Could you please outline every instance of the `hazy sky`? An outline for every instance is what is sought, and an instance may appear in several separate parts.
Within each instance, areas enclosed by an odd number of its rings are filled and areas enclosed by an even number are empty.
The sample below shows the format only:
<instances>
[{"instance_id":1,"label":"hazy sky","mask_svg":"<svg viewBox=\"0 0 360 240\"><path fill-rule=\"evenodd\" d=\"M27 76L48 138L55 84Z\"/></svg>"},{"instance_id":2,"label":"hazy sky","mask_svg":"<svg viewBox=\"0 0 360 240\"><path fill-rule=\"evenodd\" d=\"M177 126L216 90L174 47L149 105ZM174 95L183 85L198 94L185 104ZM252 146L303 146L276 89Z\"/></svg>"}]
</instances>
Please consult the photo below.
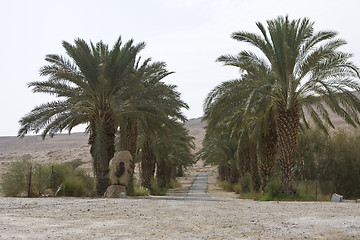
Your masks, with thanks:
<instances>
[{"instance_id":1,"label":"hazy sky","mask_svg":"<svg viewBox=\"0 0 360 240\"><path fill-rule=\"evenodd\" d=\"M300 1L282 0L142 0L104 0L100 1L80 0L43 1L37 0L14 0L12 1L1 1L0 14L0 44L1 48L0 63L0 114L0 136L15 136L19 128L18 120L36 106L51 99L48 95L35 94L26 86L29 81L41 80L39 70L45 63L44 58L45 54L65 54L60 42L64 40L72 43L76 37L95 42L102 40L112 46L120 35L126 41L132 38L137 42L146 42L146 48L140 53L143 58L151 57L154 61L166 61L169 71L175 71L175 74L168 76L165 81L178 86L177 90L182 93L182 99L189 104L190 110L184 112L188 119L203 116L202 105L208 92L221 82L239 77L236 69L223 66L215 61L217 57L223 54L235 54L243 49L250 49L246 44L241 44L230 38L232 32L242 30L259 33L255 24L256 20L265 23L265 21L287 13L291 19L296 18L309 17L311 21L315 21L315 30L335 30L348 44L343 50L354 53L353 61L360 66L360 47L359 18L360 0L304 0Z\"/></svg>"}]
</instances>

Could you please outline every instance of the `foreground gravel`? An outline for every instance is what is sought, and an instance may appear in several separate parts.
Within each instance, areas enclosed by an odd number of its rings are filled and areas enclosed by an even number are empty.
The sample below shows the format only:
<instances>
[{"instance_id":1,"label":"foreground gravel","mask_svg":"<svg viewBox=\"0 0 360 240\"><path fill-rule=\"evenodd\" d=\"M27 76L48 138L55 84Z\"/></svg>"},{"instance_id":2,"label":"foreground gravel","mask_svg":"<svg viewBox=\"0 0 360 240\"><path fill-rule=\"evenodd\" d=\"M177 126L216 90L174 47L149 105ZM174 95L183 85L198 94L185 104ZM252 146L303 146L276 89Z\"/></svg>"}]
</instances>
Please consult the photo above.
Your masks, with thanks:
<instances>
[{"instance_id":1,"label":"foreground gravel","mask_svg":"<svg viewBox=\"0 0 360 240\"><path fill-rule=\"evenodd\" d=\"M122 199L49 198L0 198L0 239L360 239L360 203L305 202L258 202L250 200L233 199L208 201L185 201L181 198L154 197L139 199L130 198Z\"/></svg>"}]
</instances>

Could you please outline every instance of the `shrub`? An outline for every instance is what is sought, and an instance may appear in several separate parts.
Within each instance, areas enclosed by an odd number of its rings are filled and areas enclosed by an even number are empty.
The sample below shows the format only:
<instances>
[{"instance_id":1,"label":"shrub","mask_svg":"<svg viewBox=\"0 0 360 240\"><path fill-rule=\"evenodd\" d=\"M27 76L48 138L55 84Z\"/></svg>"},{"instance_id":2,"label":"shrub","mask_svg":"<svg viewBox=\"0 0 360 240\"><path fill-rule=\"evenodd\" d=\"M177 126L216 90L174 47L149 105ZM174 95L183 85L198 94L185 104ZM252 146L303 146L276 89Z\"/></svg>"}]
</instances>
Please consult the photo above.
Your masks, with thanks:
<instances>
[{"instance_id":1,"label":"shrub","mask_svg":"<svg viewBox=\"0 0 360 240\"><path fill-rule=\"evenodd\" d=\"M5 196L28 196L29 188L30 185L30 196L34 196L41 195L46 190L50 188L51 192L55 193L59 190L59 195L64 196L72 196L79 197L94 196L95 183L94 179L87 175L82 171L74 168L74 163L48 164L35 164L26 160L22 160L12 163L6 170L2 177L2 191ZM30 168L31 170L31 181L29 185Z\"/></svg>"},{"instance_id":2,"label":"shrub","mask_svg":"<svg viewBox=\"0 0 360 240\"><path fill-rule=\"evenodd\" d=\"M31 163L27 160L22 159L22 160L12 163L9 167L4 170L6 171L2 174L1 189L2 193L6 196L28 196L28 191L30 174L30 170L32 175L33 168L33 164Z\"/></svg>"},{"instance_id":3,"label":"shrub","mask_svg":"<svg viewBox=\"0 0 360 240\"><path fill-rule=\"evenodd\" d=\"M274 199L283 197L282 186L282 182L280 178L278 176L274 175L270 180L265 190L266 194L269 195L270 198Z\"/></svg>"},{"instance_id":4,"label":"shrub","mask_svg":"<svg viewBox=\"0 0 360 240\"><path fill-rule=\"evenodd\" d=\"M358 188L360 181L359 175L360 171L360 156L357 151L360 147L360 137L359 133L347 133L341 130L330 136L325 135L317 130L311 130L301 134L299 140L298 169L300 169L299 179L314 180L318 180L320 184L321 190L325 195L335 192L345 196L345 198L360 198L360 188Z\"/></svg>"},{"instance_id":5,"label":"shrub","mask_svg":"<svg viewBox=\"0 0 360 240\"><path fill-rule=\"evenodd\" d=\"M179 182L175 179L171 179L167 186L170 190L171 189L180 188L182 186L180 182Z\"/></svg>"},{"instance_id":6,"label":"shrub","mask_svg":"<svg viewBox=\"0 0 360 240\"><path fill-rule=\"evenodd\" d=\"M218 182L219 187L220 187L224 190L228 192L232 192L233 190L232 184L228 183L230 182L225 181L222 181Z\"/></svg>"},{"instance_id":7,"label":"shrub","mask_svg":"<svg viewBox=\"0 0 360 240\"><path fill-rule=\"evenodd\" d=\"M148 196L150 195L150 191L148 189L141 186L140 186L136 188L135 187L134 196Z\"/></svg>"},{"instance_id":8,"label":"shrub","mask_svg":"<svg viewBox=\"0 0 360 240\"><path fill-rule=\"evenodd\" d=\"M245 175L241 177L239 181L240 189L240 193L248 193L252 192L252 178L250 173L246 173Z\"/></svg>"},{"instance_id":9,"label":"shrub","mask_svg":"<svg viewBox=\"0 0 360 240\"><path fill-rule=\"evenodd\" d=\"M133 180L132 191L128 191L129 186L128 188L127 186L127 193L125 193L129 196L148 196L150 195L150 191L147 189L141 186L139 182L138 181L137 182L135 177L133 177Z\"/></svg>"},{"instance_id":10,"label":"shrub","mask_svg":"<svg viewBox=\"0 0 360 240\"><path fill-rule=\"evenodd\" d=\"M72 174L65 178L62 188L59 194L64 196L83 197L95 197L96 195L95 187L95 183L93 179L86 175L80 170L75 170Z\"/></svg>"},{"instance_id":11,"label":"shrub","mask_svg":"<svg viewBox=\"0 0 360 240\"><path fill-rule=\"evenodd\" d=\"M233 190L236 194L240 194L241 192L241 186L239 182L238 184L234 184L232 188L233 188Z\"/></svg>"},{"instance_id":12,"label":"shrub","mask_svg":"<svg viewBox=\"0 0 360 240\"><path fill-rule=\"evenodd\" d=\"M316 200L315 197L314 197L307 195L302 194L299 188L297 188L297 192L294 196L290 196L290 197L286 195L282 192L282 182L280 178L276 175L274 175L270 180L266 188L265 193L262 197L259 198L260 201L312 201Z\"/></svg>"},{"instance_id":13,"label":"shrub","mask_svg":"<svg viewBox=\"0 0 360 240\"><path fill-rule=\"evenodd\" d=\"M152 183L150 187L150 191L151 195L163 196L166 195L167 191L167 189L165 188L160 188L157 182L157 179L155 178Z\"/></svg>"}]
</instances>

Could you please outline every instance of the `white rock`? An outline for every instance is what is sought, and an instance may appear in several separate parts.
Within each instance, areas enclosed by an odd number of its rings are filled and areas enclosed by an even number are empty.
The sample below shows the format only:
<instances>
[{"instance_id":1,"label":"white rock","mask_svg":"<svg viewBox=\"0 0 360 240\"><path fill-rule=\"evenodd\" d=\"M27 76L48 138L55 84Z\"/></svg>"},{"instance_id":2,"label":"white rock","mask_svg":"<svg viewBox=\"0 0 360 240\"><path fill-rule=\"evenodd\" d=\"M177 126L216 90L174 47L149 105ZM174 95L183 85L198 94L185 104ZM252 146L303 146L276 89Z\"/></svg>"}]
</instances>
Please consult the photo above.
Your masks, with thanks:
<instances>
[{"instance_id":1,"label":"white rock","mask_svg":"<svg viewBox=\"0 0 360 240\"><path fill-rule=\"evenodd\" d=\"M331 201L334 202L341 202L343 198L343 196L338 194L334 193L331 198Z\"/></svg>"}]
</instances>

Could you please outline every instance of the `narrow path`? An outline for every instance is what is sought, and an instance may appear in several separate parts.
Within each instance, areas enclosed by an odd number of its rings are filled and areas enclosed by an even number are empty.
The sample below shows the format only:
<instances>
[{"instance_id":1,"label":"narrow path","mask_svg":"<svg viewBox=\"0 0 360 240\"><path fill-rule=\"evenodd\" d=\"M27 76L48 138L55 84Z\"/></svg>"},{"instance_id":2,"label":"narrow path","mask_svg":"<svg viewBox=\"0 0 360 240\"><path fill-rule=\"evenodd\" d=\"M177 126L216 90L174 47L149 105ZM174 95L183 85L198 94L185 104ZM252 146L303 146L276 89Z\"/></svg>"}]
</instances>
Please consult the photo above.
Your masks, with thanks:
<instances>
[{"instance_id":1,"label":"narrow path","mask_svg":"<svg viewBox=\"0 0 360 240\"><path fill-rule=\"evenodd\" d=\"M208 185L208 175L212 173L213 172L205 172L197 175L196 176L194 181L192 185L189 189L187 194L184 199L185 200L208 201L214 201L214 199L213 199L206 193Z\"/></svg>"}]
</instances>

